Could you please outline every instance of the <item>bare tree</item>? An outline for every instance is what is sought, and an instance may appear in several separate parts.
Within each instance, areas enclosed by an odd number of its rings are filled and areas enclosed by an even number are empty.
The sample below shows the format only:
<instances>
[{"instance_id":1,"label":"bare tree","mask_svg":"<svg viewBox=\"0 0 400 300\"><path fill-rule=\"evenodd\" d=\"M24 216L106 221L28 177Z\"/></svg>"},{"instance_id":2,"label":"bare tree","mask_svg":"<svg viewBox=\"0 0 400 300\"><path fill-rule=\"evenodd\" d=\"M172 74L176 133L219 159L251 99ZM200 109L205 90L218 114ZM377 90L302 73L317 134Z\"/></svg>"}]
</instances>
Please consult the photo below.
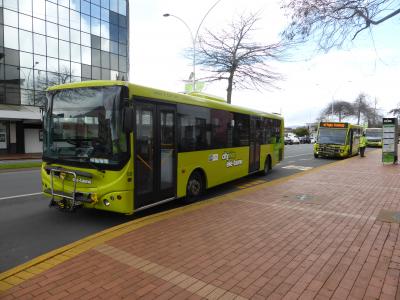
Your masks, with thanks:
<instances>
[{"instance_id":1,"label":"bare tree","mask_svg":"<svg viewBox=\"0 0 400 300\"><path fill-rule=\"evenodd\" d=\"M400 116L400 102L397 106L397 108L391 109L389 112L389 114L391 114L397 117L398 119Z\"/></svg>"},{"instance_id":2,"label":"bare tree","mask_svg":"<svg viewBox=\"0 0 400 300\"><path fill-rule=\"evenodd\" d=\"M353 103L354 110L355 116L357 119L357 124L360 124L361 119L363 118L368 121L374 113L373 107L370 104L367 98L368 96L364 93L360 93L357 97Z\"/></svg>"},{"instance_id":3,"label":"bare tree","mask_svg":"<svg viewBox=\"0 0 400 300\"><path fill-rule=\"evenodd\" d=\"M354 115L354 108L352 104L346 101L341 100L339 101L334 101L328 104L324 110L322 112L322 117L326 117L332 114L332 105L333 107L333 114L337 116L338 116L339 122L341 122L344 118L349 117Z\"/></svg>"},{"instance_id":4,"label":"bare tree","mask_svg":"<svg viewBox=\"0 0 400 300\"><path fill-rule=\"evenodd\" d=\"M291 20L290 24L283 33L284 37L290 40L298 38L305 40L310 37L317 37L320 48L326 51L334 47L341 47L346 40L355 39L360 32L371 27L371 25L377 25L384 22L400 13L400 3L396 0L301 0L283 0L282 8L284 9Z\"/></svg>"},{"instance_id":5,"label":"bare tree","mask_svg":"<svg viewBox=\"0 0 400 300\"><path fill-rule=\"evenodd\" d=\"M27 96L31 105L41 106L45 106L47 102L46 93L46 89L54 85L69 83L73 77L73 75L68 67L64 67L57 73L51 73L49 72L46 77L46 72L39 71L37 75L34 80L35 90L29 90Z\"/></svg>"},{"instance_id":6,"label":"bare tree","mask_svg":"<svg viewBox=\"0 0 400 300\"><path fill-rule=\"evenodd\" d=\"M377 98L375 98L373 103L373 107L371 106L369 111L371 112L367 115L368 127L372 128L373 127L382 127L382 121L383 117L382 110L378 108L377 107L378 102Z\"/></svg>"},{"instance_id":7,"label":"bare tree","mask_svg":"<svg viewBox=\"0 0 400 300\"><path fill-rule=\"evenodd\" d=\"M274 82L283 78L279 73L273 71L271 67L268 63L271 60L277 60L283 57L283 51L286 47L282 42L266 45L259 44L251 40L251 35L259 18L257 14L251 14L247 16L241 16L238 20L231 23L229 28L218 33L207 30L207 35L199 37L199 48L197 52L198 60L198 64L203 66L208 71L210 75L202 79L208 82L227 80L228 84L227 89L227 102L231 103L232 92L233 88L248 89L254 88L259 89L268 86L274 86Z\"/></svg>"}]
</instances>

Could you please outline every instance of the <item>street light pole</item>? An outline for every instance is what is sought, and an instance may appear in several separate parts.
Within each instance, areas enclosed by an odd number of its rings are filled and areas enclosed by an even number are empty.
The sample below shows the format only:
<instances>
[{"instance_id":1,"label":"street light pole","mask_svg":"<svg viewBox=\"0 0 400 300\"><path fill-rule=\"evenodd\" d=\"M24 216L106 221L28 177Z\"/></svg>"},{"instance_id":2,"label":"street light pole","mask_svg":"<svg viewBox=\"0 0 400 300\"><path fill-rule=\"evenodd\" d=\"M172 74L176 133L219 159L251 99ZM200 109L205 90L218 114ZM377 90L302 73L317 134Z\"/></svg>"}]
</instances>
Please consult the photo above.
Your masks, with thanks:
<instances>
[{"instance_id":1,"label":"street light pole","mask_svg":"<svg viewBox=\"0 0 400 300\"><path fill-rule=\"evenodd\" d=\"M200 23L197 28L196 32L194 36L192 31L186 22L181 18L175 15L167 13L163 14L164 17L173 17L177 19L185 25L185 26L188 30L189 31L192 42L193 51L192 66L193 70L192 72L193 74L192 79L193 91L195 91L196 77L196 44L198 36L199 31L205 19L211 11L221 0L217 0L208 10L203 17Z\"/></svg>"},{"instance_id":2,"label":"street light pole","mask_svg":"<svg viewBox=\"0 0 400 300\"><path fill-rule=\"evenodd\" d=\"M195 51L196 41L193 35L192 31L188 25L184 20L179 17L172 14L166 13L162 15L165 17L173 17L177 19L185 25L185 26L188 30L189 31L192 43L193 51L192 59L193 75L193 79L192 77L193 83L193 92L195 89Z\"/></svg>"}]
</instances>

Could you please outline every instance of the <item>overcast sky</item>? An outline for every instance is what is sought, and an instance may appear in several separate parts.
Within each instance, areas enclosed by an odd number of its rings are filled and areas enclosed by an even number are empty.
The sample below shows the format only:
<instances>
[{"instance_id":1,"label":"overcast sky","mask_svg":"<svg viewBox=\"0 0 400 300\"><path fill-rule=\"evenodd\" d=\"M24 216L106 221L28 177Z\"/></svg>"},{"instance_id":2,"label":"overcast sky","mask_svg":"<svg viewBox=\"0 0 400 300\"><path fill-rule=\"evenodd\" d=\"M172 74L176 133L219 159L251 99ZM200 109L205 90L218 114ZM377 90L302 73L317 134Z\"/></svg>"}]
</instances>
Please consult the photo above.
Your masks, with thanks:
<instances>
[{"instance_id":1,"label":"overcast sky","mask_svg":"<svg viewBox=\"0 0 400 300\"><path fill-rule=\"evenodd\" d=\"M378 106L385 115L400 102L398 87L400 71L400 42L396 34L400 25L398 20L391 20L368 31L364 31L352 42L341 50L335 50L328 53L315 53L312 43L292 52L290 62L273 62L274 70L284 75L286 79L278 83L279 89L267 89L259 91L249 90L234 90L232 98L233 104L270 112L282 112L285 119L286 126L301 125L315 120L323 108L334 99L353 101L361 91L368 94L373 102L376 97ZM188 0L130 0L130 81L142 85L178 92L184 91L184 82L189 76L192 70L192 61L184 56L184 52L192 45L189 30L178 20L171 17L163 17L164 12L173 14L183 19L191 29L195 33L204 15L217 0L204 0L200 1ZM285 26L286 20L277 0L221 0L209 14L200 29L200 35L207 29L217 32L224 28L237 16L246 12L261 11L261 19L253 36L254 41L264 44L272 43L279 38L279 33ZM206 85L204 92L226 98L226 81L218 84ZM201 67L196 67L196 78L201 77Z\"/></svg>"}]
</instances>

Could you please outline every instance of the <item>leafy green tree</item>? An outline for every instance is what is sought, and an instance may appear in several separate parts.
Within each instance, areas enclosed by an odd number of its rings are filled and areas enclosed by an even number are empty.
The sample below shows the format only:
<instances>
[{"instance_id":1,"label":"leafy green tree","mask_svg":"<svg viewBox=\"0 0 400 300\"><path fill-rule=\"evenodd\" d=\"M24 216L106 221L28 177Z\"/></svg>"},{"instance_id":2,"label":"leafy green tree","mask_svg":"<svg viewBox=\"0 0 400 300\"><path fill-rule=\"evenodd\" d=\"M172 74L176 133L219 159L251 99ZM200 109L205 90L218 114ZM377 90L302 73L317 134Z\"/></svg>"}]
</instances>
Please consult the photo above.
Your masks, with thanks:
<instances>
[{"instance_id":1,"label":"leafy green tree","mask_svg":"<svg viewBox=\"0 0 400 300\"><path fill-rule=\"evenodd\" d=\"M309 136L309 131L307 127L299 127L295 129L294 128L293 132L295 135L300 136Z\"/></svg>"}]
</instances>

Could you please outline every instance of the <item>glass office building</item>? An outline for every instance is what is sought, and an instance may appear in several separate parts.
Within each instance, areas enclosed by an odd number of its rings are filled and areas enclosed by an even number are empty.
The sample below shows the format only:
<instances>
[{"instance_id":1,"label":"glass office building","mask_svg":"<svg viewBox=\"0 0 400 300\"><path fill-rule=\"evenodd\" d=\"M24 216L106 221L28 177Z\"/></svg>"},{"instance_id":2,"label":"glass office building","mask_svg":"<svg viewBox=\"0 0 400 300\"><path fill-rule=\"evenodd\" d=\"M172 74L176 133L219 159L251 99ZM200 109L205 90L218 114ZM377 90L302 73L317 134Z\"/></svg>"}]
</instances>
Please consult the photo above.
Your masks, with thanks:
<instances>
[{"instance_id":1,"label":"glass office building","mask_svg":"<svg viewBox=\"0 0 400 300\"><path fill-rule=\"evenodd\" d=\"M128 80L128 0L0 0L0 153L24 153L41 151L40 132L40 107L45 104L45 91L48 86L63 83L97 79Z\"/></svg>"}]
</instances>

